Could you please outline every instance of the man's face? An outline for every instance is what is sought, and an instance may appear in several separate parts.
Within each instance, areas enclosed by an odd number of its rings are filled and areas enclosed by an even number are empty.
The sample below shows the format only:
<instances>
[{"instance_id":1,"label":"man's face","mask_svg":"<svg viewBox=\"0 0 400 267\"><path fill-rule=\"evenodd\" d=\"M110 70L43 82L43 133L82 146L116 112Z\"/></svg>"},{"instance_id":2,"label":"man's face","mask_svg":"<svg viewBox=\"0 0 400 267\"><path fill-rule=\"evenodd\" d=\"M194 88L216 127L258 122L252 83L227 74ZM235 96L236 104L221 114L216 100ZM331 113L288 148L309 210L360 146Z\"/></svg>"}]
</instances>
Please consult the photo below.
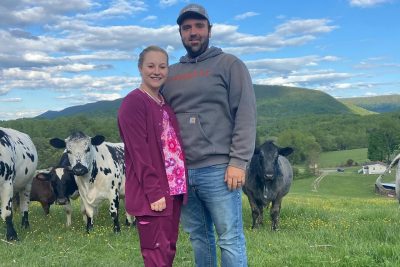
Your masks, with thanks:
<instances>
[{"instance_id":1,"label":"man's face","mask_svg":"<svg viewBox=\"0 0 400 267\"><path fill-rule=\"evenodd\" d=\"M211 33L208 26L208 21L205 19L197 19L189 18L184 20L180 26L180 33L182 42L190 57L194 58L198 56L204 52L208 48L210 35Z\"/></svg>"}]
</instances>

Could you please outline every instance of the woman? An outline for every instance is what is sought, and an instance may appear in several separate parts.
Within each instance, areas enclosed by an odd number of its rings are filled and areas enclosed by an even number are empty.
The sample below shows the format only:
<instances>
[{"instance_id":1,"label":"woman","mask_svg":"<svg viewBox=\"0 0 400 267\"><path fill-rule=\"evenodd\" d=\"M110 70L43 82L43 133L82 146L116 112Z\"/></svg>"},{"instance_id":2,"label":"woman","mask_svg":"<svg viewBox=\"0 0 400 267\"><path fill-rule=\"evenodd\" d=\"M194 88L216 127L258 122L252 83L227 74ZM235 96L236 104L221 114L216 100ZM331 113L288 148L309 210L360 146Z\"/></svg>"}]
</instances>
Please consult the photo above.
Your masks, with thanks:
<instances>
[{"instance_id":1,"label":"woman","mask_svg":"<svg viewBox=\"0 0 400 267\"><path fill-rule=\"evenodd\" d=\"M126 182L125 187L126 194L125 199L127 213L136 216L142 256L146 267L153 266L172 266L175 255L181 206L186 199L187 190L185 165L178 125L176 118L171 108L167 105L159 92L160 88L166 80L168 75L168 55L164 50L156 46L149 46L142 51L139 56L138 66L142 79L140 87L127 95L122 102L118 115L118 123L121 137L125 145Z\"/></svg>"}]
</instances>

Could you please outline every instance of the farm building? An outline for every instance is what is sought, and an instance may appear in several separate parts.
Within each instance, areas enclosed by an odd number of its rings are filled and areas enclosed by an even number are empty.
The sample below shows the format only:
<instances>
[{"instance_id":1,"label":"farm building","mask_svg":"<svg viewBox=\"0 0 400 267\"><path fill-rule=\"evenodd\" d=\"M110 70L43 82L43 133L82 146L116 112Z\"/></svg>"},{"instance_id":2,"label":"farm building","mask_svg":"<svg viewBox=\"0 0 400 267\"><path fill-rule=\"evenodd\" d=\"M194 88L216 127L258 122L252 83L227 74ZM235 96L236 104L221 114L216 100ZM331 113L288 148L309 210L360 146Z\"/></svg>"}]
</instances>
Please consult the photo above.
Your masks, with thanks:
<instances>
[{"instance_id":1,"label":"farm building","mask_svg":"<svg viewBox=\"0 0 400 267\"><path fill-rule=\"evenodd\" d=\"M387 165L381 162L372 162L362 166L362 169L358 172L365 174L383 174L385 171L387 167ZM390 174L390 171L389 172Z\"/></svg>"}]
</instances>

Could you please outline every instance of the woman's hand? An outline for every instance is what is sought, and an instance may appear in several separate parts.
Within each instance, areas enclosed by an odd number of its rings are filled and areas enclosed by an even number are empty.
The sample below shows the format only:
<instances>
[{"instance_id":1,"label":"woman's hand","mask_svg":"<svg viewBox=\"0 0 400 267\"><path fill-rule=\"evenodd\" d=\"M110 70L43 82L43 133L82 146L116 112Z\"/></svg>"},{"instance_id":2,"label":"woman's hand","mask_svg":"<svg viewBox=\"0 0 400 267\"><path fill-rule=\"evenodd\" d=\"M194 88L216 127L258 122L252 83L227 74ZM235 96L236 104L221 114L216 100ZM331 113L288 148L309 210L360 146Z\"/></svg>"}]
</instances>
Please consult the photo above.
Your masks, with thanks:
<instances>
[{"instance_id":1,"label":"woman's hand","mask_svg":"<svg viewBox=\"0 0 400 267\"><path fill-rule=\"evenodd\" d=\"M165 197L162 197L162 198L155 202L151 203L151 210L156 211L163 211L166 207L166 202Z\"/></svg>"}]
</instances>

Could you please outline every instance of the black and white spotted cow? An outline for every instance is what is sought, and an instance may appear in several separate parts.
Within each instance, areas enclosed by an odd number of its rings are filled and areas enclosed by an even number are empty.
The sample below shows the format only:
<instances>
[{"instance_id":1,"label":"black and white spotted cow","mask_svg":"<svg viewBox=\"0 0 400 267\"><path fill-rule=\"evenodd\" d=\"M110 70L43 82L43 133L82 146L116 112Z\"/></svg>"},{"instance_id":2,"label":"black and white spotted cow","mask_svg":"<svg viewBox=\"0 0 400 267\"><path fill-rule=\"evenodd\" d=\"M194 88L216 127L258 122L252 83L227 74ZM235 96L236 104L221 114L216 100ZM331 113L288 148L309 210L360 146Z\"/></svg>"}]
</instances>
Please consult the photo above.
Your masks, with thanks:
<instances>
[{"instance_id":1,"label":"black and white spotted cow","mask_svg":"<svg viewBox=\"0 0 400 267\"><path fill-rule=\"evenodd\" d=\"M78 188L75 180L75 176L69 166L65 167L54 167L47 171L38 172L34 179L32 184L31 201L38 201L41 203L46 215L49 214L49 208L51 204L55 203L64 207L67 219L66 222L66 226L70 226L72 222L72 212L71 199L77 199L79 196Z\"/></svg>"},{"instance_id":2,"label":"black and white spotted cow","mask_svg":"<svg viewBox=\"0 0 400 267\"><path fill-rule=\"evenodd\" d=\"M25 229L29 226L28 213L29 202L33 176L35 175L38 159L36 148L28 135L12 129L6 128L0 128L0 186L1 208L1 217L6 223L6 240L19 240L13 224L12 217L12 200L14 195L19 194L20 204L20 209L23 214L22 219L22 225Z\"/></svg>"},{"instance_id":3,"label":"black and white spotted cow","mask_svg":"<svg viewBox=\"0 0 400 267\"><path fill-rule=\"evenodd\" d=\"M123 143L114 143L104 142L104 136L98 135L94 137L90 137L81 132L76 132L63 140L56 138L51 139L50 143L53 147L58 148L66 149L71 166L78 188L81 199L81 203L84 207L87 219L87 225L86 229L88 233L93 227L93 218L97 211L99 204L104 200L108 200L110 204L109 211L114 223L114 232L120 232L120 227L118 213L120 198L125 195L125 177L124 148ZM129 221L132 221L129 216Z\"/></svg>"}]
</instances>

